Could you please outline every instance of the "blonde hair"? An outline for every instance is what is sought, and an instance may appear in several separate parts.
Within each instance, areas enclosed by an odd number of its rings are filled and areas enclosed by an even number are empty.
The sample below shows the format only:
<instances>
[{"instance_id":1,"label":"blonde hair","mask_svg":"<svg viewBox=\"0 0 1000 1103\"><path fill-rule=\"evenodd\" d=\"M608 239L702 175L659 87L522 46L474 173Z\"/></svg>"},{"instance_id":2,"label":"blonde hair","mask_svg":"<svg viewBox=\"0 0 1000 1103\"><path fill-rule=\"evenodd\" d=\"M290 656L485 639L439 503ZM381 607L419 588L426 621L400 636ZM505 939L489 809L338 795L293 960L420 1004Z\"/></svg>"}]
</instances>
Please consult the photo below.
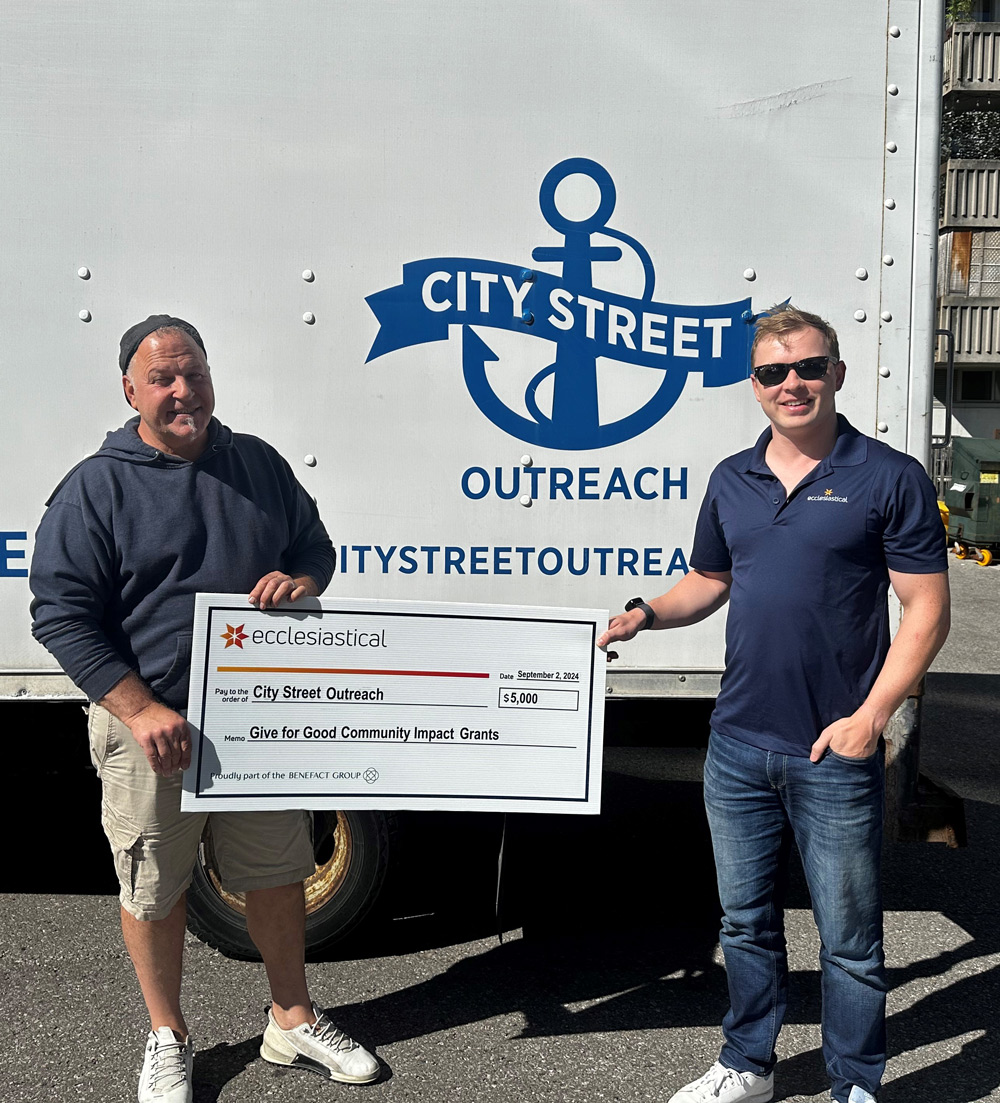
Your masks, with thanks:
<instances>
[{"instance_id":1,"label":"blonde hair","mask_svg":"<svg viewBox=\"0 0 1000 1103\"><path fill-rule=\"evenodd\" d=\"M840 361L839 346L836 332L830 324L817 315L785 304L773 307L770 312L759 317L755 324L755 332L751 350L751 363L759 343L764 340L773 339L786 346L790 335L808 327L818 331L826 338L831 358Z\"/></svg>"}]
</instances>

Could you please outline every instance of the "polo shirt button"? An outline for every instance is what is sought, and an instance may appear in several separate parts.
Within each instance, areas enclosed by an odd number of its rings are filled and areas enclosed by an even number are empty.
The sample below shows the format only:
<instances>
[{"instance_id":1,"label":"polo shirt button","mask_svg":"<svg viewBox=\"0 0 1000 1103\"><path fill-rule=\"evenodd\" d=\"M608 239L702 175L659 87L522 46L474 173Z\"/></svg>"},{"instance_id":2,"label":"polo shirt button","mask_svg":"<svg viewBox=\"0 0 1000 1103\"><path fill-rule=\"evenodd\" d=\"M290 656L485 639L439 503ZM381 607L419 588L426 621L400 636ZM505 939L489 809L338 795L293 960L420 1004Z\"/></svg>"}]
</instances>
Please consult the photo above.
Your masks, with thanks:
<instances>
[{"instance_id":1,"label":"polo shirt button","mask_svg":"<svg viewBox=\"0 0 1000 1103\"><path fill-rule=\"evenodd\" d=\"M776 497L772 499L773 504L779 504L779 499Z\"/></svg>"}]
</instances>

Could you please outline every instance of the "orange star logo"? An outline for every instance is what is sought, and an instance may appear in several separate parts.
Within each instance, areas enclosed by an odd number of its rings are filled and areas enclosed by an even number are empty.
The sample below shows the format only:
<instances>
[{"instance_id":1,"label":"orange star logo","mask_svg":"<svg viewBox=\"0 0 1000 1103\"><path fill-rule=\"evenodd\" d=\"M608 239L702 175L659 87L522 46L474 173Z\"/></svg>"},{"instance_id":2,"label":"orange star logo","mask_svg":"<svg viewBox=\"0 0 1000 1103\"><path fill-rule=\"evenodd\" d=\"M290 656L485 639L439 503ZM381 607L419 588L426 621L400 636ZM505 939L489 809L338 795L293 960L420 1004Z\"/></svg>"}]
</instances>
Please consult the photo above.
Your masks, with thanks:
<instances>
[{"instance_id":1,"label":"orange star logo","mask_svg":"<svg viewBox=\"0 0 1000 1103\"><path fill-rule=\"evenodd\" d=\"M825 496L832 496L833 492L833 490L829 488L824 491Z\"/></svg>"},{"instance_id":2,"label":"orange star logo","mask_svg":"<svg viewBox=\"0 0 1000 1103\"><path fill-rule=\"evenodd\" d=\"M244 625L233 627L227 623L227 631L221 634L221 638L226 639L226 649L234 645L242 649L243 645L242 641L249 637L243 632Z\"/></svg>"}]
</instances>

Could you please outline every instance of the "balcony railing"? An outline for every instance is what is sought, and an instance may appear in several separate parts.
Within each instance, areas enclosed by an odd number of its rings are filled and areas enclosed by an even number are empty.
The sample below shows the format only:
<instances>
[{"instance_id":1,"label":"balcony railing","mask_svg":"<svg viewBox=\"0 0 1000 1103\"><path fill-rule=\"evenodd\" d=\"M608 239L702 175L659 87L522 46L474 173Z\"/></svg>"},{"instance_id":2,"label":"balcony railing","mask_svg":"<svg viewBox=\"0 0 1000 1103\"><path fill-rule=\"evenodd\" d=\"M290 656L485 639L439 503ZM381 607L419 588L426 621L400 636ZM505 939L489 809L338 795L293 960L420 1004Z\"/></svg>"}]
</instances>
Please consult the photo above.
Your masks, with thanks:
<instances>
[{"instance_id":1,"label":"balcony railing","mask_svg":"<svg viewBox=\"0 0 1000 1103\"><path fill-rule=\"evenodd\" d=\"M944 230L967 229L1000 229L1000 160L964 160L950 159L942 168L942 208L940 228Z\"/></svg>"},{"instance_id":2,"label":"balcony railing","mask_svg":"<svg viewBox=\"0 0 1000 1103\"><path fill-rule=\"evenodd\" d=\"M955 93L976 94L983 96L1000 93L1000 23L969 23L953 25L950 35L944 45L943 94Z\"/></svg>"},{"instance_id":3,"label":"balcony railing","mask_svg":"<svg viewBox=\"0 0 1000 1103\"><path fill-rule=\"evenodd\" d=\"M955 337L955 364L971 364L1000 363L1000 297L990 298L974 298L958 295L943 295L939 301L939 328L951 330ZM945 361L947 350L944 338L939 338L936 359L939 364Z\"/></svg>"}]
</instances>

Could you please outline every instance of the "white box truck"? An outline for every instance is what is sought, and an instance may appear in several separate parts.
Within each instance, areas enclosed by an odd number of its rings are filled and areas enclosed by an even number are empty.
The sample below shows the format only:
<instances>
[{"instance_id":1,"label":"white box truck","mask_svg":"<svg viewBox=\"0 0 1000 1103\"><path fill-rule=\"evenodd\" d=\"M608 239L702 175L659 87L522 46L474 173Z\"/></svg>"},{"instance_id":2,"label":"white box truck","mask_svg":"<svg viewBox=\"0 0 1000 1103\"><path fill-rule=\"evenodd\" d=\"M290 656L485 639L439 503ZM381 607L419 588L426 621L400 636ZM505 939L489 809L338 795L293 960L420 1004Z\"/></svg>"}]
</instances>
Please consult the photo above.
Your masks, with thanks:
<instances>
[{"instance_id":1,"label":"white box truck","mask_svg":"<svg viewBox=\"0 0 1000 1103\"><path fill-rule=\"evenodd\" d=\"M662 0L508 0L503 4L450 0L137 1L9 0L0 12L0 234L6 271L0 290L5 405L0 518L0 706L82 696L29 634L27 569L43 504L60 477L127 417L116 379L119 334L150 312L181 315L200 327L214 372L221 420L273 442L317 501L340 559L329 594L621 609L627 598L660 594L683 576L699 501L715 463L755 440L763 425L747 379L752 317L787 298L832 320L849 370L840 407L860 429L926 461L930 442L942 0L844 0L836 5L734 0L701 6ZM713 696L723 664L724 613L681 632L642 634L608 670L609 695L661 699L665 726L675 699ZM334 818L309 901L312 945L334 938L363 915L382 882L385 817L355 812ZM207 846L191 906L202 933L233 950L240 900L220 893ZM895 810L917 835L914 701L891 736L899 765Z\"/></svg>"}]
</instances>

